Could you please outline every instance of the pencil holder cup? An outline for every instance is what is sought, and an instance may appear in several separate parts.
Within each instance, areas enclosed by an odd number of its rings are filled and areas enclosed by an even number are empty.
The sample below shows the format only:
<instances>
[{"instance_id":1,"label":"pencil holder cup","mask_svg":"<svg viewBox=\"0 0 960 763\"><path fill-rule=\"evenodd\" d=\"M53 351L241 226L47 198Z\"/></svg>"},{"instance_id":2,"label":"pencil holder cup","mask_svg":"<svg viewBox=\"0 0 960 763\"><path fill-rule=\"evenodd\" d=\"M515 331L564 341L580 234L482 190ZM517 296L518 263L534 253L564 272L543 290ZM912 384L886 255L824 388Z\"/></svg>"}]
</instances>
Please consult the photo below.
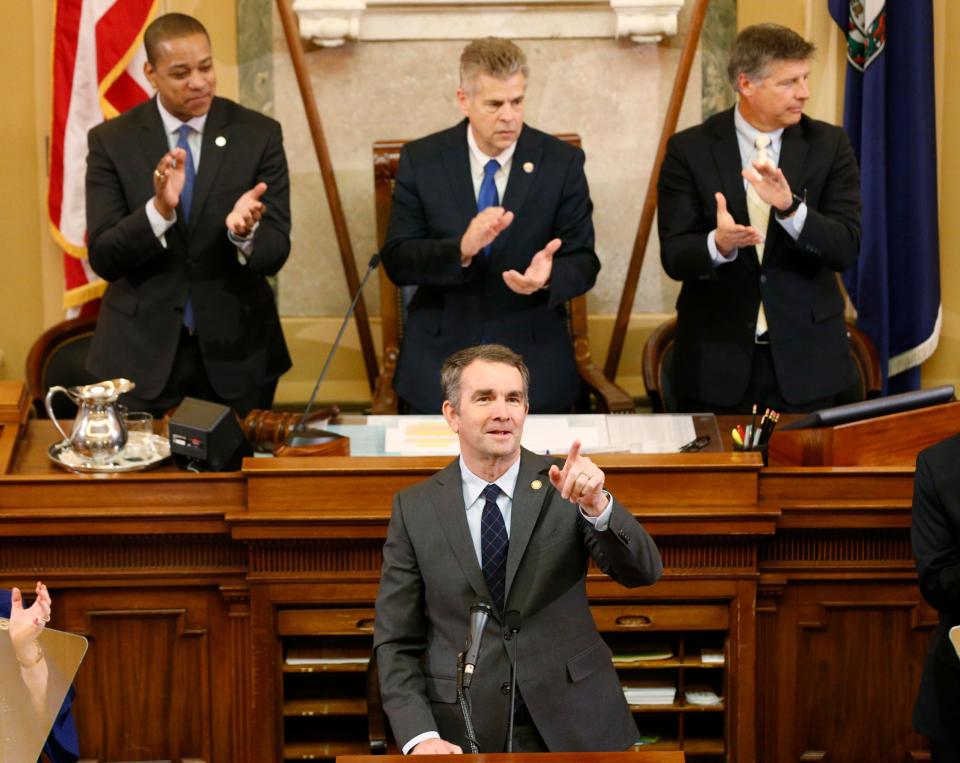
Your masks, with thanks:
<instances>
[{"instance_id":1,"label":"pencil holder cup","mask_svg":"<svg viewBox=\"0 0 960 763\"><path fill-rule=\"evenodd\" d=\"M734 441L733 446L733 450L737 452L759 452L761 455L764 467L768 465L768 442L753 448L748 449L738 445Z\"/></svg>"}]
</instances>

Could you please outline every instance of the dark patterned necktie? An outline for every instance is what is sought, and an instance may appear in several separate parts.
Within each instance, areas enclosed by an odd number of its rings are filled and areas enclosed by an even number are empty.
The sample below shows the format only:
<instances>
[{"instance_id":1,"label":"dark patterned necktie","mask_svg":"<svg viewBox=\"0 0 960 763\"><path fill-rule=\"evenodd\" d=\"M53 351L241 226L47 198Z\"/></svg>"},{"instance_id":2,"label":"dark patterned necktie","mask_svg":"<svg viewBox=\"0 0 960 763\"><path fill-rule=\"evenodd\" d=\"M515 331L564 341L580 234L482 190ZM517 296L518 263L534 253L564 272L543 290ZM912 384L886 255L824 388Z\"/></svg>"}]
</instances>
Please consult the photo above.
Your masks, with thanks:
<instances>
[{"instance_id":1,"label":"dark patterned necktie","mask_svg":"<svg viewBox=\"0 0 960 763\"><path fill-rule=\"evenodd\" d=\"M481 548L482 570L494 604L499 611L503 610L504 603L506 564L509 542L506 528L502 513L497 505L496 500L501 491L497 485L489 484L482 492L485 501L481 521Z\"/></svg>"}]
</instances>

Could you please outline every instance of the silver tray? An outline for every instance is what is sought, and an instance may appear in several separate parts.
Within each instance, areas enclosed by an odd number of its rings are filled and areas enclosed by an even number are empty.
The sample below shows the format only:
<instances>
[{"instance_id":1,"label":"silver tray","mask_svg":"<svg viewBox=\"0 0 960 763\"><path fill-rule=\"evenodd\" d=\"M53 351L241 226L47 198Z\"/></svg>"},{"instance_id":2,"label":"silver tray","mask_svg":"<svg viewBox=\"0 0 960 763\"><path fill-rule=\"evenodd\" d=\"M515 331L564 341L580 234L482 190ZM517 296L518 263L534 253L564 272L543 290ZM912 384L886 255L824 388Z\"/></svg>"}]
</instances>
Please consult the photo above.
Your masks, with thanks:
<instances>
[{"instance_id":1,"label":"silver tray","mask_svg":"<svg viewBox=\"0 0 960 763\"><path fill-rule=\"evenodd\" d=\"M153 449L152 457L145 459L128 457L127 447L105 464L96 464L84 458L72 450L69 441L60 441L51 445L48 450L48 456L55 464L69 471L79 473L122 473L143 470L167 461L171 457L169 439L159 435L134 432L129 434L128 447L132 439L135 443L138 438L149 438Z\"/></svg>"}]
</instances>

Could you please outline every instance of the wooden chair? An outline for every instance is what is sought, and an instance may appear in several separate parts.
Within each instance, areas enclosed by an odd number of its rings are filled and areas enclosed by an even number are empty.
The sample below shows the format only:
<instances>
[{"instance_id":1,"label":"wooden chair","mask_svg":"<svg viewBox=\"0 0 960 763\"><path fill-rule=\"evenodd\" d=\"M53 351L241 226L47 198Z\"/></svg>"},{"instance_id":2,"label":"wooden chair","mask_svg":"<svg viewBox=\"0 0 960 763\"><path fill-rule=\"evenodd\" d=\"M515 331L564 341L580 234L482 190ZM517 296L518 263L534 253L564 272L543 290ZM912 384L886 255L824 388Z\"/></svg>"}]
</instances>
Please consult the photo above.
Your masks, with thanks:
<instances>
[{"instance_id":1,"label":"wooden chair","mask_svg":"<svg viewBox=\"0 0 960 763\"><path fill-rule=\"evenodd\" d=\"M38 416L47 418L43 399L51 385L71 386L87 384L99 381L85 369L86 358L96 325L96 317L82 317L61 322L47 329L32 345L26 361L26 376L29 393ZM72 419L76 413L76 407L65 395L57 395L53 403L54 412L59 419Z\"/></svg>"},{"instance_id":2,"label":"wooden chair","mask_svg":"<svg viewBox=\"0 0 960 763\"><path fill-rule=\"evenodd\" d=\"M587 327L586 295L582 295L567 302L568 322L574 349L575 358L585 395L577 407L589 411L590 395L595 396L598 410L611 413L631 413L635 411L633 399L622 389L606 378L600 368L593 362ZM383 267L379 272L383 365L375 386L372 409L374 414L394 414L398 412L398 399L393 387L393 383L403 330L404 308L402 293L389 279ZM406 141L376 141L373 146L375 201L378 248L382 248L385 241L400 150ZM559 134L558 138L579 147L581 138L574 134Z\"/></svg>"},{"instance_id":3,"label":"wooden chair","mask_svg":"<svg viewBox=\"0 0 960 763\"><path fill-rule=\"evenodd\" d=\"M677 408L675 392L672 388L672 375L671 370L673 346L677 320L673 317L660 325L650 334L644 346L642 366L644 382L654 412L675 412ZM882 389L882 374L878 355L869 338L853 324L847 322L847 332L850 343L850 350L857 372L857 382L851 389L844 392L837 400L837 405L878 397Z\"/></svg>"}]
</instances>

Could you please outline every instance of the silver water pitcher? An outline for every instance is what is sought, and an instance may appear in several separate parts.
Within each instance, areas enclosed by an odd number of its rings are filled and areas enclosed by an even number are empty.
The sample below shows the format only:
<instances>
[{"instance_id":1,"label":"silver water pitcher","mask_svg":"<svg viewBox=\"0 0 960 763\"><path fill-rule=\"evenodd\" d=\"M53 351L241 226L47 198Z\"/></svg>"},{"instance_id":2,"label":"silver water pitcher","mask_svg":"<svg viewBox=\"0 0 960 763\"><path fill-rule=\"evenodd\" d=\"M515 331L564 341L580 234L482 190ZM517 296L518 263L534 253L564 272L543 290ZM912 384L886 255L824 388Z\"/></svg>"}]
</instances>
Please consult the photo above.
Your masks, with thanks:
<instances>
[{"instance_id":1,"label":"silver water pitcher","mask_svg":"<svg viewBox=\"0 0 960 763\"><path fill-rule=\"evenodd\" d=\"M49 389L45 398L45 405L50 419L75 453L94 464L106 464L125 447L127 440L126 424L117 403L119 396L133 389L135 385L132 381L120 378L87 385L71 387L54 386ZM79 407L70 435L63 430L55 417L52 407L53 396L59 392L64 393Z\"/></svg>"}]
</instances>

